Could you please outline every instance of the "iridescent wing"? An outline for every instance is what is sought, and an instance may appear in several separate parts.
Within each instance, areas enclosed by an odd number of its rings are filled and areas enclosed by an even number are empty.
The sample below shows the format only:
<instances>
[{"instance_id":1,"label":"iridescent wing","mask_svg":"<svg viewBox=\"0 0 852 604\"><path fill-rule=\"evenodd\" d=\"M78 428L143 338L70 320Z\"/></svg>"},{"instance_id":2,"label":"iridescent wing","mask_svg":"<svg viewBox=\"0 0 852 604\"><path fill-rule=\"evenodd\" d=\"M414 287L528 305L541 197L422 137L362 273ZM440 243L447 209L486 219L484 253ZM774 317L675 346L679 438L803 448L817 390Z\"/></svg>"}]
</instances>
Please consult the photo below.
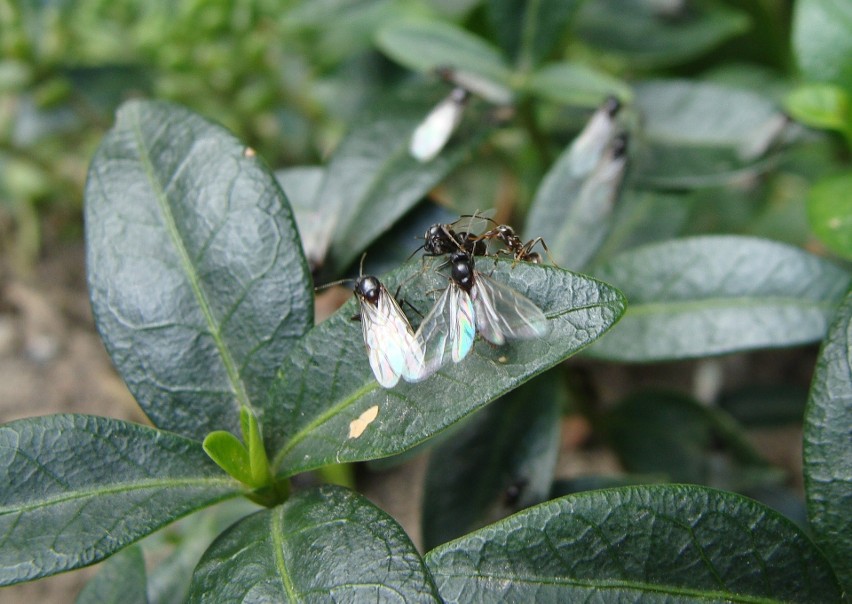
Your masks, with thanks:
<instances>
[{"instance_id":1,"label":"iridescent wing","mask_svg":"<svg viewBox=\"0 0 852 604\"><path fill-rule=\"evenodd\" d=\"M470 296L452 281L424 319L417 331L416 337L424 355L424 372L420 379L425 379L441 368L448 357L455 362L461 361L471 350L475 336L474 309Z\"/></svg>"},{"instance_id":2,"label":"iridescent wing","mask_svg":"<svg viewBox=\"0 0 852 604\"><path fill-rule=\"evenodd\" d=\"M375 306L368 302L359 299L364 339L371 368L379 384L386 388L396 386L401 376L408 381L415 381L423 372L423 352L407 319L394 298L383 286Z\"/></svg>"},{"instance_id":3,"label":"iridescent wing","mask_svg":"<svg viewBox=\"0 0 852 604\"><path fill-rule=\"evenodd\" d=\"M476 273L472 293L477 329L484 339L496 345L501 345L510 339L530 339L542 337L548 334L551 326L543 312L530 300L512 288L480 273Z\"/></svg>"}]
</instances>

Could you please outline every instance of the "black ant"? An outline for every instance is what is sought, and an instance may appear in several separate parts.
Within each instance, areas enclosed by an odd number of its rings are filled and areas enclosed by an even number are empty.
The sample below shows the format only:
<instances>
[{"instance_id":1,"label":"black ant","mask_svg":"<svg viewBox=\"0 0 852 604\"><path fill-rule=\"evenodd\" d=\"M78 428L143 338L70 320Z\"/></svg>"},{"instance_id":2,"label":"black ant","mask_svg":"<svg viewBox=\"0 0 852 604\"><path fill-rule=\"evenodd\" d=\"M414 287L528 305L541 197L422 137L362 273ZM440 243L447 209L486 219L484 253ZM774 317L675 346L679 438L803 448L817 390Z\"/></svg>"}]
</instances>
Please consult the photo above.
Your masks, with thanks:
<instances>
[{"instance_id":1,"label":"black ant","mask_svg":"<svg viewBox=\"0 0 852 604\"><path fill-rule=\"evenodd\" d=\"M514 257L515 261L524 261L538 264L542 263L542 256L538 252L534 252L533 248L540 243L555 267L556 264L550 256L549 250L542 237L537 237L524 243L511 226L504 224L498 224L492 220L496 226L475 238L476 242L495 239L500 241L506 246L506 250L500 250L510 252Z\"/></svg>"}]
</instances>

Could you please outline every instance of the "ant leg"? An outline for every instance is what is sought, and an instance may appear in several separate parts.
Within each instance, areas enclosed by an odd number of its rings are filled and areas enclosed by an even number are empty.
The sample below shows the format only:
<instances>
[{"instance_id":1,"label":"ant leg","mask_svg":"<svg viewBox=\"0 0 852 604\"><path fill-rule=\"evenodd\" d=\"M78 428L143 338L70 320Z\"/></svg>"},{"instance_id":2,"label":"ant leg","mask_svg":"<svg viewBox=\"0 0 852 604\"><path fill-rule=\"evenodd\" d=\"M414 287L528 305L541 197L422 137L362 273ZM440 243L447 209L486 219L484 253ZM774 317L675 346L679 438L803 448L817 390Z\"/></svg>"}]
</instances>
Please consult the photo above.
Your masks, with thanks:
<instances>
[{"instance_id":1,"label":"ant leg","mask_svg":"<svg viewBox=\"0 0 852 604\"><path fill-rule=\"evenodd\" d=\"M555 261L548 247L542 237L537 237L529 241L523 246L519 252L519 256L528 256L530 261L535 263L539 263L541 256L532 252L532 250L536 244L540 244L546 253L552 265L558 268L561 268Z\"/></svg>"}]
</instances>

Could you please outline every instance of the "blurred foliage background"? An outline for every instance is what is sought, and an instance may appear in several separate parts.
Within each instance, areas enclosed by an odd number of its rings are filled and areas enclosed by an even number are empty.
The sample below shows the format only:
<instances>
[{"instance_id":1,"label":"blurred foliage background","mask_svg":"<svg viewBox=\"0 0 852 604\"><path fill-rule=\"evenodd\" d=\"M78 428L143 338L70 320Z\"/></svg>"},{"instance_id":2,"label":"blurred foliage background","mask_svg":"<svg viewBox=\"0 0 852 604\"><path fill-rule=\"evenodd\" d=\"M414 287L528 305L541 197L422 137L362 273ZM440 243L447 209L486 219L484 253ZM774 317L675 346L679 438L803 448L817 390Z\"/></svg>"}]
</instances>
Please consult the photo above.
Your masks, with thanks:
<instances>
[{"instance_id":1,"label":"blurred foliage background","mask_svg":"<svg viewBox=\"0 0 852 604\"><path fill-rule=\"evenodd\" d=\"M321 163L358 118L398 95L434 103L448 87L426 69L430 57L406 56L400 24L424 22L447 24L501 50L507 68L505 84L514 92L516 117L493 135L475 161L457 170L446 183L442 201L463 211L497 204L503 218L520 218L552 161L607 92L616 92L628 103L642 84L664 77L727 86L752 93L814 129L795 133L796 144L758 166L700 183L672 182L661 188L686 200L673 211L670 198L644 204L660 215L649 223L669 232L750 232L802 245L824 246L846 256L849 244L835 227L840 205L849 214L849 145L852 140L852 44L850 7L844 0L707 0L559 1L435 0L0 0L0 240L14 270L27 272L51 240L81 237L81 193L90 157L120 102L132 97L169 98L227 126L275 168ZM634 116L651 121L701 119L694 111L679 115ZM644 109L665 106L646 93L637 100ZM525 21L530 4L544 17ZM713 123L695 125L712 132Z\"/></svg>"}]
</instances>

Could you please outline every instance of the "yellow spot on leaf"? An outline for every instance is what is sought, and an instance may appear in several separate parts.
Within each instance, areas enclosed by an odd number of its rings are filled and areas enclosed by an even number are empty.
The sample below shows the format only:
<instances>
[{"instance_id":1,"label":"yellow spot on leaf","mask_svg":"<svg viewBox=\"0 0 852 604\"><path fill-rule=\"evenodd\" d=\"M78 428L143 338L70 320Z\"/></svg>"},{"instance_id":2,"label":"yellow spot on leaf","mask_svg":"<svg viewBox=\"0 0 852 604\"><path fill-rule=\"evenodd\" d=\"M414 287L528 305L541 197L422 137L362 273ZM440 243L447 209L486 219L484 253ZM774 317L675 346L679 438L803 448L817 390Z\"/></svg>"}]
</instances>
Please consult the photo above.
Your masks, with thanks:
<instances>
[{"instance_id":1,"label":"yellow spot on leaf","mask_svg":"<svg viewBox=\"0 0 852 604\"><path fill-rule=\"evenodd\" d=\"M374 405L361 414L358 418L350 422L349 431L349 438L357 438L361 436L368 426L371 423L376 419L379 409L378 405Z\"/></svg>"},{"instance_id":2,"label":"yellow spot on leaf","mask_svg":"<svg viewBox=\"0 0 852 604\"><path fill-rule=\"evenodd\" d=\"M244 151L244 156L250 158L252 158L256 156L256 152L253 148L249 147L246 147Z\"/></svg>"}]
</instances>

